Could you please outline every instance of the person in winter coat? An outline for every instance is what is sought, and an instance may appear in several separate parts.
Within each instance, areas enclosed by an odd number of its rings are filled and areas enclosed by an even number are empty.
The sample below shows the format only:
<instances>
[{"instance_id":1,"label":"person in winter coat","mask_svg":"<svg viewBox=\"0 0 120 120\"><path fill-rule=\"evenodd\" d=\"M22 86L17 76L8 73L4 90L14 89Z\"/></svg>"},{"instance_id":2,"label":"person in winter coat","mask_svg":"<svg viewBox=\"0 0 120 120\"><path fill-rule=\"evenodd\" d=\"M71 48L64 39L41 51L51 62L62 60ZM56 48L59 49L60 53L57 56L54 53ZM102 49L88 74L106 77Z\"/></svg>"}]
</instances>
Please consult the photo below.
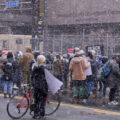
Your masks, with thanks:
<instances>
[{"instance_id":1,"label":"person in winter coat","mask_svg":"<svg viewBox=\"0 0 120 120\"><path fill-rule=\"evenodd\" d=\"M12 52L8 52L7 56L7 60L3 63L3 67L4 77L3 75L4 83L4 96L6 99L7 96L7 92L9 95L9 97L11 97L13 89L13 81L15 73L15 69L16 67L14 61Z\"/></svg>"},{"instance_id":2,"label":"person in winter coat","mask_svg":"<svg viewBox=\"0 0 120 120\"><path fill-rule=\"evenodd\" d=\"M86 65L84 58L83 60L83 57L81 57L81 53L76 53L76 54L72 60L71 60L70 64L69 69L72 73L73 87L73 94L74 102L77 103L79 102L79 99L81 99L79 95L80 90L80 86L84 86L85 85L86 75L86 70L90 65L89 61Z\"/></svg>"},{"instance_id":3,"label":"person in winter coat","mask_svg":"<svg viewBox=\"0 0 120 120\"><path fill-rule=\"evenodd\" d=\"M33 56L31 48L27 47L29 48L26 48L26 53L23 54L19 59L19 64L21 68L23 73L24 81L23 80L24 84L29 84L30 82L30 74L29 67L30 63L34 58L34 56Z\"/></svg>"},{"instance_id":4,"label":"person in winter coat","mask_svg":"<svg viewBox=\"0 0 120 120\"><path fill-rule=\"evenodd\" d=\"M90 95L90 98L94 98L95 97L93 93L94 85L95 87L95 82L98 70L98 66L99 66L97 61L95 60L95 56L96 52L93 50L92 50L88 52L88 57L91 64L92 74L87 77L87 82Z\"/></svg>"},{"instance_id":5,"label":"person in winter coat","mask_svg":"<svg viewBox=\"0 0 120 120\"><path fill-rule=\"evenodd\" d=\"M35 51L33 52L34 58L30 63L29 68L29 70L32 75L32 70L34 66L35 66L37 62L37 58L40 54L40 52L39 51Z\"/></svg>"},{"instance_id":6,"label":"person in winter coat","mask_svg":"<svg viewBox=\"0 0 120 120\"><path fill-rule=\"evenodd\" d=\"M3 69L3 63L6 61L7 57L7 52L2 52L2 55L0 57L0 92L2 92L3 88L3 81L4 83L3 78L4 73L2 67Z\"/></svg>"},{"instance_id":7,"label":"person in winter coat","mask_svg":"<svg viewBox=\"0 0 120 120\"><path fill-rule=\"evenodd\" d=\"M15 59L14 63L16 67L15 72L14 79L13 83L14 81L14 88L18 88L16 87L21 88L21 84L23 83L23 75L22 71L18 62L19 62L20 55L21 57L22 55L19 50L18 55L15 54Z\"/></svg>"},{"instance_id":8,"label":"person in winter coat","mask_svg":"<svg viewBox=\"0 0 120 120\"><path fill-rule=\"evenodd\" d=\"M109 60L109 65L110 71L111 71L109 75L106 79L106 86L109 87L110 87L109 100L110 101L109 104L112 105L110 104L115 104L115 105L119 103L116 101L115 100L115 94L117 90L117 89L119 86L118 85L120 82L120 73L119 64L117 63L117 59L118 60L116 56L114 57L112 58L114 59Z\"/></svg>"},{"instance_id":9,"label":"person in winter coat","mask_svg":"<svg viewBox=\"0 0 120 120\"><path fill-rule=\"evenodd\" d=\"M60 55L56 55L56 59L53 63L53 72L54 76L58 78L58 79L62 81L62 77L63 71L62 62L60 58Z\"/></svg>"},{"instance_id":10,"label":"person in winter coat","mask_svg":"<svg viewBox=\"0 0 120 120\"><path fill-rule=\"evenodd\" d=\"M45 113L45 107L46 99L48 92L48 87L45 76L45 71L44 73L46 59L43 55L39 55L37 58L37 64L38 65L34 66L32 73L32 83L34 90L35 108L34 106L35 110L34 108L34 114L33 118L35 118L35 119L40 117L44 117Z\"/></svg>"}]
</instances>

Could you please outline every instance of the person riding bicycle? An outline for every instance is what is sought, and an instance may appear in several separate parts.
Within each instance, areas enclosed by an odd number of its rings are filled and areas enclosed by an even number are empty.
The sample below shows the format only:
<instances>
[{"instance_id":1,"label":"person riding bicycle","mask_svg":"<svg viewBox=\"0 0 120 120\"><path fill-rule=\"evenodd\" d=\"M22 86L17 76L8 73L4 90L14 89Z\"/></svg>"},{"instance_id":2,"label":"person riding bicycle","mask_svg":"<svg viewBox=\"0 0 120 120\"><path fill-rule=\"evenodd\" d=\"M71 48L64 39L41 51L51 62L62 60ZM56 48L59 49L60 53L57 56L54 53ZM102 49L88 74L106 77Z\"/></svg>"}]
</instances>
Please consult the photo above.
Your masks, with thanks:
<instances>
[{"instance_id":1,"label":"person riding bicycle","mask_svg":"<svg viewBox=\"0 0 120 120\"><path fill-rule=\"evenodd\" d=\"M34 114L33 118L35 119L40 117L40 118L45 116L45 105L48 92L48 87L45 76L45 71L44 73L46 59L43 55L39 55L37 58L37 65L35 66L34 67L32 71L32 85L34 89L34 93L35 105Z\"/></svg>"}]
</instances>

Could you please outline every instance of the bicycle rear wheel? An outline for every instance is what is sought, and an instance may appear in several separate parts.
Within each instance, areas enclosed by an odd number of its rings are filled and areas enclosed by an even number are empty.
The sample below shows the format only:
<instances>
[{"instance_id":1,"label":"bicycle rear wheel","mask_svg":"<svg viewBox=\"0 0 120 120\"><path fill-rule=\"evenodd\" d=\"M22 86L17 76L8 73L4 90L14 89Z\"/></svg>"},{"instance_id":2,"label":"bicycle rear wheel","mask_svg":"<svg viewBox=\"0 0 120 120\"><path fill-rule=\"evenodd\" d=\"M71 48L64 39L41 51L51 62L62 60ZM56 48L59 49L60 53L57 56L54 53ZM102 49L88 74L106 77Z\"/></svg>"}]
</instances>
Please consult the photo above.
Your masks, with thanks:
<instances>
[{"instance_id":1,"label":"bicycle rear wheel","mask_svg":"<svg viewBox=\"0 0 120 120\"><path fill-rule=\"evenodd\" d=\"M50 94L48 94L47 101L46 100L45 114L46 116L50 115L54 113L58 110L59 107L61 102L60 95L58 93L54 95Z\"/></svg>"},{"instance_id":2,"label":"bicycle rear wheel","mask_svg":"<svg viewBox=\"0 0 120 120\"><path fill-rule=\"evenodd\" d=\"M13 96L10 100L7 105L7 112L10 117L14 119L19 119L23 117L27 112L29 108L29 100L26 96L24 97L17 96Z\"/></svg>"}]
</instances>

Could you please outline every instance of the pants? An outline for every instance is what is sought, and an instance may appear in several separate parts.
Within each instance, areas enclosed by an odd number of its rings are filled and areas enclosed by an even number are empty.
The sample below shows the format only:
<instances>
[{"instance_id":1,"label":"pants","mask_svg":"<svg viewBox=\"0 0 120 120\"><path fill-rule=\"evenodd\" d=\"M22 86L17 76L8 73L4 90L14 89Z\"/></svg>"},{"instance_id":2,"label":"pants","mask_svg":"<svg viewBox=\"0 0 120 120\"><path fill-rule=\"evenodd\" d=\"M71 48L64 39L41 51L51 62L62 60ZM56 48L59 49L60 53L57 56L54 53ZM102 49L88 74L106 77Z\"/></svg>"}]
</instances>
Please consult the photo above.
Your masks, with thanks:
<instances>
[{"instance_id":1,"label":"pants","mask_svg":"<svg viewBox=\"0 0 120 120\"><path fill-rule=\"evenodd\" d=\"M12 94L13 88L13 82L11 81L5 81L4 86L4 94L7 94L9 91L10 96Z\"/></svg>"},{"instance_id":2,"label":"pants","mask_svg":"<svg viewBox=\"0 0 120 120\"><path fill-rule=\"evenodd\" d=\"M0 90L2 90L3 83L3 79L1 75L0 80Z\"/></svg>"},{"instance_id":3,"label":"pants","mask_svg":"<svg viewBox=\"0 0 120 120\"><path fill-rule=\"evenodd\" d=\"M90 82L87 84L88 88L89 94L93 94L94 82Z\"/></svg>"},{"instance_id":4,"label":"pants","mask_svg":"<svg viewBox=\"0 0 120 120\"><path fill-rule=\"evenodd\" d=\"M67 88L68 80L67 76L68 77L67 75L69 74L66 72L64 75L64 87Z\"/></svg>"},{"instance_id":5,"label":"pants","mask_svg":"<svg viewBox=\"0 0 120 120\"><path fill-rule=\"evenodd\" d=\"M23 72L23 79L24 77L23 83L26 84L30 84L31 82L30 73L28 72Z\"/></svg>"},{"instance_id":6,"label":"pants","mask_svg":"<svg viewBox=\"0 0 120 120\"><path fill-rule=\"evenodd\" d=\"M79 100L80 96L80 92L79 94L80 90L81 85L82 86L85 86L86 85L86 81L85 80L79 81L81 80L73 80L73 98L78 98Z\"/></svg>"},{"instance_id":7,"label":"pants","mask_svg":"<svg viewBox=\"0 0 120 120\"><path fill-rule=\"evenodd\" d=\"M35 106L34 115L38 115L43 116L45 115L45 107L47 94L43 93L40 89L35 89L34 95L35 101Z\"/></svg>"},{"instance_id":8,"label":"pants","mask_svg":"<svg viewBox=\"0 0 120 120\"><path fill-rule=\"evenodd\" d=\"M109 97L109 101L113 101L115 98L115 93L117 89L118 88L111 88L110 90Z\"/></svg>"},{"instance_id":9,"label":"pants","mask_svg":"<svg viewBox=\"0 0 120 120\"><path fill-rule=\"evenodd\" d=\"M106 87L107 89L106 83L102 84L104 85L103 90L103 97L107 96L106 95Z\"/></svg>"},{"instance_id":10,"label":"pants","mask_svg":"<svg viewBox=\"0 0 120 120\"><path fill-rule=\"evenodd\" d=\"M93 77L91 76L87 76L87 85L89 93L89 94L93 94L94 84Z\"/></svg>"}]
</instances>

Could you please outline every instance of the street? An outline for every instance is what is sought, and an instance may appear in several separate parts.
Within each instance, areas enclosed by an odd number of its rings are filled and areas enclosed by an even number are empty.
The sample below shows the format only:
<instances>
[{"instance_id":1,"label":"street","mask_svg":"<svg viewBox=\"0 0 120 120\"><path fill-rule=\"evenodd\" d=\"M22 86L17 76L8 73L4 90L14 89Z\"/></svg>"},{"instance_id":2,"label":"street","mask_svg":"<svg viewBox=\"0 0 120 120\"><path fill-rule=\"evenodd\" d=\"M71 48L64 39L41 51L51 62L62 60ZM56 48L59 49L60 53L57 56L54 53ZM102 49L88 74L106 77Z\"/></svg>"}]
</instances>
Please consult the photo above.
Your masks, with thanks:
<instances>
[{"instance_id":1,"label":"street","mask_svg":"<svg viewBox=\"0 0 120 120\"><path fill-rule=\"evenodd\" d=\"M45 120L120 120L120 112L118 111L114 111L104 110L98 109L87 107L82 106L78 105L70 104L61 103L61 105L57 112L50 116L45 117ZM0 120L12 120L7 114L6 109L6 105L9 100L8 98L6 99L2 98L4 97L2 95L0 98ZM20 120L33 120L31 116L30 116L28 111L27 115L26 115Z\"/></svg>"}]
</instances>

